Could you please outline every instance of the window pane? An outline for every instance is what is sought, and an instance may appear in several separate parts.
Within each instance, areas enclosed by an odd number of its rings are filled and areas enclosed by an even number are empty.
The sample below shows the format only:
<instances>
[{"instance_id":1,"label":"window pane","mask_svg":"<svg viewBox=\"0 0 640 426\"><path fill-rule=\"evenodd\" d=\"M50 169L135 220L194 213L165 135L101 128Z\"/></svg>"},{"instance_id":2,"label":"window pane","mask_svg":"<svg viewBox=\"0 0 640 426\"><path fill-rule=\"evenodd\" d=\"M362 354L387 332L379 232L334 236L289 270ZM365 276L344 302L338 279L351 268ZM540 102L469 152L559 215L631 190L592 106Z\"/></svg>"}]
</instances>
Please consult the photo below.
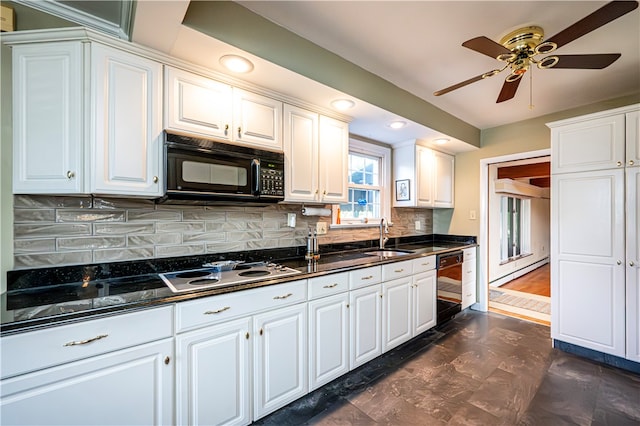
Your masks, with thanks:
<instances>
[{"instance_id":1,"label":"window pane","mask_svg":"<svg viewBox=\"0 0 640 426\"><path fill-rule=\"evenodd\" d=\"M365 218L377 218L381 216L381 208L380 203L381 197L380 178L381 158L370 156L358 153L352 152L349 155L349 192L348 203L340 205L341 220L361 220Z\"/></svg>"}]
</instances>

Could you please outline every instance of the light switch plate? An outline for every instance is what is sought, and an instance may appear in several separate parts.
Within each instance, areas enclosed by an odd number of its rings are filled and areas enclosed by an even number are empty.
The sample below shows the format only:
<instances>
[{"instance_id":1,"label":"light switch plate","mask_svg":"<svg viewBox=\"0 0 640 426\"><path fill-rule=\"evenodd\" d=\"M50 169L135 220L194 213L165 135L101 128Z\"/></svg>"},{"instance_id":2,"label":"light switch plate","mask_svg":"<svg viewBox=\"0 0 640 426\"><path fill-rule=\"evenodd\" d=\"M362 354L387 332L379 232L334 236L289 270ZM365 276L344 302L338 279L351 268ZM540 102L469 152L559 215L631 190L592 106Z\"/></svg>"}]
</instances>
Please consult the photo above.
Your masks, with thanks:
<instances>
[{"instance_id":1,"label":"light switch plate","mask_svg":"<svg viewBox=\"0 0 640 426\"><path fill-rule=\"evenodd\" d=\"M287 225L288 227L295 228L296 224L296 214L294 213L288 213L287 218Z\"/></svg>"}]
</instances>

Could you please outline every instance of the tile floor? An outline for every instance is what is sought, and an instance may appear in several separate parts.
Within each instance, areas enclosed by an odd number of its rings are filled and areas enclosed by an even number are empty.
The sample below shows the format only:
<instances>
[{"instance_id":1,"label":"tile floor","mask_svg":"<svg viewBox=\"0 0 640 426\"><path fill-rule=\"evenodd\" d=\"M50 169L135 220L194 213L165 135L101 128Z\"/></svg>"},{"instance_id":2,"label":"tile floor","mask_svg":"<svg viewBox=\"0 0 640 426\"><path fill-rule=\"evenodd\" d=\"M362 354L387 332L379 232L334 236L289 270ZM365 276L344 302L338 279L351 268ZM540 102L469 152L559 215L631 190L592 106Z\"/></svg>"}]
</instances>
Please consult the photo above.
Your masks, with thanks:
<instances>
[{"instance_id":1,"label":"tile floor","mask_svg":"<svg viewBox=\"0 0 640 426\"><path fill-rule=\"evenodd\" d=\"M553 349L550 340L548 327L493 313L483 313L466 310L448 323L426 333L255 423L262 425L468 425L640 425L640 376Z\"/></svg>"}]
</instances>

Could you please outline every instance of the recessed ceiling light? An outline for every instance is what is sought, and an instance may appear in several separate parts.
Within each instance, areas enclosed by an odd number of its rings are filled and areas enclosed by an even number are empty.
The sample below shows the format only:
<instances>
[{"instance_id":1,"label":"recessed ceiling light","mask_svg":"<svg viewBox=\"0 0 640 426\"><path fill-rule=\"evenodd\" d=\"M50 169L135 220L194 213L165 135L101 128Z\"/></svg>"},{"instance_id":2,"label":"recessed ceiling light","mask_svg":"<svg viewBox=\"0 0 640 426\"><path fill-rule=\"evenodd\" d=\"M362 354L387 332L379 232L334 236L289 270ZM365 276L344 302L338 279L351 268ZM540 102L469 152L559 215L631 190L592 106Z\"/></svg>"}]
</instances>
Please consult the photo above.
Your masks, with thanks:
<instances>
[{"instance_id":1,"label":"recessed ceiling light","mask_svg":"<svg viewBox=\"0 0 640 426\"><path fill-rule=\"evenodd\" d=\"M406 126L407 123L404 121L394 121L390 123L387 126L393 129L400 129Z\"/></svg>"},{"instance_id":2,"label":"recessed ceiling light","mask_svg":"<svg viewBox=\"0 0 640 426\"><path fill-rule=\"evenodd\" d=\"M450 140L446 138L438 138L440 139L435 139L434 142L439 145L441 145L445 144Z\"/></svg>"},{"instance_id":3,"label":"recessed ceiling light","mask_svg":"<svg viewBox=\"0 0 640 426\"><path fill-rule=\"evenodd\" d=\"M253 63L247 59L243 57L236 55L225 55L220 58L220 64L229 70L233 72L240 73L246 73L252 71L254 67Z\"/></svg>"},{"instance_id":4,"label":"recessed ceiling light","mask_svg":"<svg viewBox=\"0 0 640 426\"><path fill-rule=\"evenodd\" d=\"M331 105L338 110L344 111L354 107L355 106L355 102L351 100L347 99L338 99L331 102Z\"/></svg>"}]
</instances>

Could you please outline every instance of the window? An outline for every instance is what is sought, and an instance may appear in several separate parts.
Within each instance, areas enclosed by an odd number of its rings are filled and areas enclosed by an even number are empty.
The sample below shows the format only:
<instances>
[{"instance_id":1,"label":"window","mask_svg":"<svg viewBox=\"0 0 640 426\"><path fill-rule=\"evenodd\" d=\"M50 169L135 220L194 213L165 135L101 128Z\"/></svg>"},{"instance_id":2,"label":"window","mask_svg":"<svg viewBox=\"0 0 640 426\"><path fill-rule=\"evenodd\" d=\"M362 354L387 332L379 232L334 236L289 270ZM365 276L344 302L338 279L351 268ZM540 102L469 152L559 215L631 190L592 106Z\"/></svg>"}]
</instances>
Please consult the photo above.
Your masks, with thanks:
<instances>
[{"instance_id":1,"label":"window","mask_svg":"<svg viewBox=\"0 0 640 426\"><path fill-rule=\"evenodd\" d=\"M506 262L512 259L518 258L530 252L530 200L513 197L501 196L501 230L500 239L501 261Z\"/></svg>"},{"instance_id":2,"label":"window","mask_svg":"<svg viewBox=\"0 0 640 426\"><path fill-rule=\"evenodd\" d=\"M340 225L359 225L371 223L378 223L381 217L390 218L390 196L389 192L390 160L390 149L385 147L357 140L351 138L349 147L348 176L348 202L340 205ZM334 224L337 223L337 208L334 208Z\"/></svg>"}]
</instances>

